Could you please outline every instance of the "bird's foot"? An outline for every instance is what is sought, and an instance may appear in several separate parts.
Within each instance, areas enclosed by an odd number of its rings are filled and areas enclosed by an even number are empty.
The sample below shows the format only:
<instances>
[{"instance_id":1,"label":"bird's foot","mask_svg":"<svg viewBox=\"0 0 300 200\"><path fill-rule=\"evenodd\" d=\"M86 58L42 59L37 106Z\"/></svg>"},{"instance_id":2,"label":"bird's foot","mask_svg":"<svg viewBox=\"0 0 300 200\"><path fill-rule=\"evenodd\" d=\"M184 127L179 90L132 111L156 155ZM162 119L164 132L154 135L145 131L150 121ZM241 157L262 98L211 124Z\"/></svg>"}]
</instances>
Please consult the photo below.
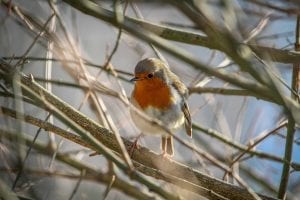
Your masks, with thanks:
<instances>
[{"instance_id":1,"label":"bird's foot","mask_svg":"<svg viewBox=\"0 0 300 200\"><path fill-rule=\"evenodd\" d=\"M134 141L130 147L129 150L129 154L131 158L135 149L139 149L140 148L140 144L139 146L138 141L142 135L141 133Z\"/></svg>"}]
</instances>

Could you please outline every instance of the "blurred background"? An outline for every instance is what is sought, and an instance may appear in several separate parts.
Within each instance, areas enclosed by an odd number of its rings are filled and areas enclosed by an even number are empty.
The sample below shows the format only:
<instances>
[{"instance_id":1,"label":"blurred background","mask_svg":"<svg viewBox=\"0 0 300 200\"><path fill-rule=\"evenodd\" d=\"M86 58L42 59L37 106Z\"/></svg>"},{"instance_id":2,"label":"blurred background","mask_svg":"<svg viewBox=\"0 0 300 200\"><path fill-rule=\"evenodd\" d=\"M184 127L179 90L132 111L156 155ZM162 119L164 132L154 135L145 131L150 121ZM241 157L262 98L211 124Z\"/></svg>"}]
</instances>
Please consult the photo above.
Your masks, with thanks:
<instances>
[{"instance_id":1,"label":"blurred background","mask_svg":"<svg viewBox=\"0 0 300 200\"><path fill-rule=\"evenodd\" d=\"M140 133L131 120L128 106L115 97L111 96L104 92L96 92L94 97L87 89L88 83L85 78L88 77L129 98L134 85L130 81L136 63L143 58L160 56L167 61L170 67L190 89L190 95L188 101L193 121L195 125L192 140L186 136L183 129L176 133L181 139L192 144L212 156L219 162L230 167L256 192L276 197L282 177L283 163L246 153L232 166L232 162L243 151L233 146L236 144L245 147L254 143L261 137L267 135L252 148L252 150L284 159L287 133L287 116L283 106L248 93L227 95L226 89L238 90L240 87L208 74L179 58L125 31L119 32L118 28L100 19L84 14L62 0L13 0L0 2L0 58L14 66L25 74L32 74L35 80L49 91L101 125L109 129L118 130L121 136L131 141ZM107 189L106 185L95 181L59 176L59 172L76 175L81 172L56 160L55 155L48 157L31 150L28 157L24 160L28 147L0 136L1 179L19 195L34 199L129 199L134 198L114 188L106 194ZM192 4L216 25L230 33L237 42L282 50L294 51L297 16L300 11L299 1L221 0L206 0L204 1L185 1ZM200 28L177 6L167 1L121 1L120 6L124 11L125 15L176 30L180 30L205 37L207 34ZM245 77L250 80L258 81L252 77L224 52L204 45L168 40L180 50L184 50L193 55L195 59L208 67ZM104 173L110 169L109 163L102 155L90 156L93 151L47 131L43 128L36 139L62 154L68 155L81 162L88 164ZM212 162L175 141L175 160L211 176L238 185L237 181ZM2 80L0 101L2 107L14 109L43 120L47 119L51 123L66 130L70 130L68 126L53 116L47 118L48 112L29 103L5 96L7 90L15 94L19 87L7 86ZM1 128L19 131L34 137L39 127L1 113L0 120ZM265 61L286 84L291 85L293 62L272 60L272 55L263 54ZM289 199L300 199L300 172L291 168L287 190ZM160 137L144 136L139 141L140 145L148 148L158 154L162 153L159 148ZM299 130L296 126L293 147L292 163L300 163ZM94 1L102 8L112 11L116 9L113 1ZM136 187L146 191L145 186L131 180L119 170L115 168L118 175ZM210 42L217 45L228 44L222 38L213 37ZM258 69L262 64L259 59L251 58L249 62ZM182 194L185 199L199 199L199 196L187 192ZM164 187L176 191L172 186L163 181L158 181ZM290 96L290 90L282 85L284 95ZM208 130L215 130L219 135L210 135ZM28 170L18 174L20 167ZM85 63L81 66L78 57ZM198 87L203 92L196 92ZM201 131L197 126L206 129ZM232 142L224 142L225 138ZM43 32L46 26L47 33Z\"/></svg>"}]
</instances>

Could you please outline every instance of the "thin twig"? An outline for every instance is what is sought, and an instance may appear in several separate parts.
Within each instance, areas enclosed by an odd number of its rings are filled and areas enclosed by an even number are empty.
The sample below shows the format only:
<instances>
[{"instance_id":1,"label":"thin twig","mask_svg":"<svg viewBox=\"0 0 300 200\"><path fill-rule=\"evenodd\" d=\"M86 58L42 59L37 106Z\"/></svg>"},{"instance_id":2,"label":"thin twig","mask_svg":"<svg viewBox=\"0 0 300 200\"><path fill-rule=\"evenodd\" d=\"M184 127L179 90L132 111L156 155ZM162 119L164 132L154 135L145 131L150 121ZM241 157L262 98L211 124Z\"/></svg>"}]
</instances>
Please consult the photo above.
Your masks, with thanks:
<instances>
[{"instance_id":1,"label":"thin twig","mask_svg":"<svg viewBox=\"0 0 300 200\"><path fill-rule=\"evenodd\" d=\"M250 2L254 4L258 4L257 5L271 9L282 12L289 15L294 14L298 14L299 16L300 12L300 9L296 7L292 6L294 7L283 7L282 5L278 5L270 3L264 1L254 0L247 0Z\"/></svg>"},{"instance_id":2,"label":"thin twig","mask_svg":"<svg viewBox=\"0 0 300 200\"><path fill-rule=\"evenodd\" d=\"M236 142L232 141L230 138L226 137L221 133L215 130L208 128L206 128L197 124L194 123L193 125L193 129L196 130L198 130L206 134L215 138L224 143L241 151L246 152L252 156L256 156L260 158L263 158L278 162L282 163L286 163L287 161L284 159L275 155L270 154L259 151L249 150L247 152L247 146L245 146ZM291 164L293 167L294 168L300 169L300 165L299 163L295 163L291 162L293 163L288 163L286 164Z\"/></svg>"},{"instance_id":3,"label":"thin twig","mask_svg":"<svg viewBox=\"0 0 300 200\"><path fill-rule=\"evenodd\" d=\"M52 14L47 20L43 26L41 30L36 37L35 37L33 41L21 57L22 58L24 59L17 60L19 61L14 65L16 66L20 65L24 60L34 46L38 40L45 31L48 25L51 22L52 18L56 15Z\"/></svg>"},{"instance_id":4,"label":"thin twig","mask_svg":"<svg viewBox=\"0 0 300 200\"><path fill-rule=\"evenodd\" d=\"M30 62L31 61L47 61L49 60L55 62L62 62L74 64L79 64L79 62L75 60L65 59L53 58L49 59L42 57L27 56L25 59L25 60ZM100 68L110 73L113 73L108 69L104 68L104 66L98 65L89 61L84 58L80 58L85 61L84 62L85 65L93 67ZM120 74L122 74L128 76L133 76L133 74L129 72L119 69L113 69ZM7 60L19 60L24 58L19 56L18 56L15 56L11 57L2 57L2 59ZM128 80L127 78L126 80Z\"/></svg>"},{"instance_id":5,"label":"thin twig","mask_svg":"<svg viewBox=\"0 0 300 200\"><path fill-rule=\"evenodd\" d=\"M281 124L277 127L273 129L270 131L266 132L262 134L258 138L253 141L255 142L250 142L250 143L245 151L242 152L235 158L233 160L229 165L229 167L231 167L237 162L247 153L261 142L265 140L265 139L271 135L275 134L274 133L287 125L287 123L283 123ZM225 173L224 177L226 175Z\"/></svg>"},{"instance_id":6,"label":"thin twig","mask_svg":"<svg viewBox=\"0 0 300 200\"><path fill-rule=\"evenodd\" d=\"M280 133L276 133L275 135L281 138L286 139L286 135ZM299 139L294 139L294 143L297 145L300 145L300 143Z\"/></svg>"},{"instance_id":7,"label":"thin twig","mask_svg":"<svg viewBox=\"0 0 300 200\"><path fill-rule=\"evenodd\" d=\"M47 61L45 63L45 78L48 80L52 79L52 70L53 64L51 60L52 57L53 59L53 54L54 42L48 39L46 53L46 57ZM50 132L48 133L49 141L49 147L55 149L57 145L55 141L55 135ZM54 15L50 23L49 31L54 33L56 29L56 16L54 11L52 10L53 15ZM46 82L45 85L46 89L51 92L52 90L52 85L50 82ZM57 6L53 4L56 4L56 0L52 0L48 0L48 3L53 7ZM53 116L49 116L51 117L48 119L50 123L53 123L54 119L53 120Z\"/></svg>"},{"instance_id":8,"label":"thin twig","mask_svg":"<svg viewBox=\"0 0 300 200\"><path fill-rule=\"evenodd\" d=\"M69 200L72 200L74 197L82 181L84 176L85 176L86 172L85 168L84 170L83 168L80 173L80 176L72 192L70 198L69 196Z\"/></svg>"},{"instance_id":9,"label":"thin twig","mask_svg":"<svg viewBox=\"0 0 300 200\"><path fill-rule=\"evenodd\" d=\"M17 183L23 172L25 166L25 162L26 162L32 149L32 144L28 149L25 156L23 161L21 162L24 164L22 164L20 169L17 174L15 179L12 185L12 189L14 189L15 188ZM33 141L33 145L34 144L37 138L42 130L42 129L43 128L39 127L34 137L32 143ZM51 115L50 112L45 119L44 121L47 121ZM4 112L5 112L5 108L3 107L1 107L1 111ZM10 111L11 114L15 114L16 113L11 112L11 110L6 110L9 111ZM25 117L27 116L23 115L25 119ZM13 115L15 116L17 115Z\"/></svg>"},{"instance_id":10,"label":"thin twig","mask_svg":"<svg viewBox=\"0 0 300 200\"><path fill-rule=\"evenodd\" d=\"M114 164L110 161L108 161L108 170L107 174L111 176L111 180L110 181L107 185L104 194L103 192L103 196L102 200L105 200L106 199L108 195L111 190L116 178L116 175L114 171Z\"/></svg>"}]
</instances>

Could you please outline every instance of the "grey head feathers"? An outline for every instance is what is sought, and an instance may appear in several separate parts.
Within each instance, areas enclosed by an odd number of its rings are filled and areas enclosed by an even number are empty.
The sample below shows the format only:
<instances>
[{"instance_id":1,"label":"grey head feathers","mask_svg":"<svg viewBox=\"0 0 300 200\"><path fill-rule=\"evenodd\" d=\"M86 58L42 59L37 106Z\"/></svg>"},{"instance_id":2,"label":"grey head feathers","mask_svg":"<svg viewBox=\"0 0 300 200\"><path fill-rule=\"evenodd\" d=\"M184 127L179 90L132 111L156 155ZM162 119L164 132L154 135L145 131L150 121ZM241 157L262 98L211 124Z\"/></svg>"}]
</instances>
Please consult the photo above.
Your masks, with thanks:
<instances>
[{"instance_id":1,"label":"grey head feathers","mask_svg":"<svg viewBox=\"0 0 300 200\"><path fill-rule=\"evenodd\" d=\"M165 63L159 59L155 58L146 58L137 63L136 67L135 68L135 74L152 73L153 73L153 75L159 78L160 78L167 83L171 82L170 81L167 74L168 74L168 71L170 71L166 63Z\"/></svg>"},{"instance_id":2,"label":"grey head feathers","mask_svg":"<svg viewBox=\"0 0 300 200\"><path fill-rule=\"evenodd\" d=\"M152 73L157 77L161 78L164 81L168 84L170 84L174 86L174 87L182 97L187 98L188 94L188 91L186 87L180 80L169 68L167 64L163 61L159 59L155 58L146 58L137 63L136 67L135 68L135 74Z\"/></svg>"}]
</instances>

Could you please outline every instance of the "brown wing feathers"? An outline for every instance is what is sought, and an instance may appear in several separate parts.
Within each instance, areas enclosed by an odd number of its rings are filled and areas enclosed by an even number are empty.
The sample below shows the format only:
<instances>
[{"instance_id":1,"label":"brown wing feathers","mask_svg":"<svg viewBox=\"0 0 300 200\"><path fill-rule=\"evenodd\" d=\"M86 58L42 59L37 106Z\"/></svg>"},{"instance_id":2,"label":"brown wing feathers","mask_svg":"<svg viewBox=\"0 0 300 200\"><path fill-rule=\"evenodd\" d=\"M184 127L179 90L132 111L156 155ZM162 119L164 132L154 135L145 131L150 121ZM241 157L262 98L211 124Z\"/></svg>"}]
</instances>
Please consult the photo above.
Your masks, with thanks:
<instances>
[{"instance_id":1,"label":"brown wing feathers","mask_svg":"<svg viewBox=\"0 0 300 200\"><path fill-rule=\"evenodd\" d=\"M186 103L187 102L184 102L182 108L183 114L184 112L185 122L185 127L187 135L190 135L188 136L192 137L192 124L191 117L188 106Z\"/></svg>"}]
</instances>

